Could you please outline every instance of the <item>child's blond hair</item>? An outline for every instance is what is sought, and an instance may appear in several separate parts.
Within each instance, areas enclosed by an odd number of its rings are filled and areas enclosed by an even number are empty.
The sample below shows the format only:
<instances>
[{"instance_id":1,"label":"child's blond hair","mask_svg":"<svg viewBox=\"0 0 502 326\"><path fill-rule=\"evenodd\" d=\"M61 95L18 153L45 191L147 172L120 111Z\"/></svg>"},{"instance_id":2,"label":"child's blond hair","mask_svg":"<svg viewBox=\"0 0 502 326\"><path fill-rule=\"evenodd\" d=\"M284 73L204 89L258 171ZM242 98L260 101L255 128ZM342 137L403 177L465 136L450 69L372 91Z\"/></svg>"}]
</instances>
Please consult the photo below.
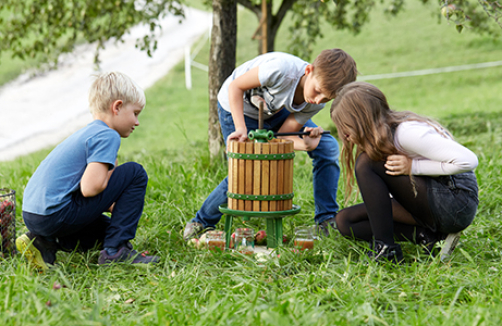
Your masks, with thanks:
<instances>
[{"instance_id":1,"label":"child's blond hair","mask_svg":"<svg viewBox=\"0 0 502 326\"><path fill-rule=\"evenodd\" d=\"M137 104L143 108L146 103L146 98L143 90L128 76L120 72L107 72L96 75L94 75L95 79L91 86L89 93L89 100L90 110L92 114L108 112L112 103L118 100L122 100L124 104Z\"/></svg>"},{"instance_id":2,"label":"child's blond hair","mask_svg":"<svg viewBox=\"0 0 502 326\"><path fill-rule=\"evenodd\" d=\"M335 98L337 90L346 84L347 84L355 81L358 73L355 61L349 54L342 50L337 48L333 49L323 50L316 58L312 64L314 76L318 79L322 91L331 99Z\"/></svg>"}]
</instances>

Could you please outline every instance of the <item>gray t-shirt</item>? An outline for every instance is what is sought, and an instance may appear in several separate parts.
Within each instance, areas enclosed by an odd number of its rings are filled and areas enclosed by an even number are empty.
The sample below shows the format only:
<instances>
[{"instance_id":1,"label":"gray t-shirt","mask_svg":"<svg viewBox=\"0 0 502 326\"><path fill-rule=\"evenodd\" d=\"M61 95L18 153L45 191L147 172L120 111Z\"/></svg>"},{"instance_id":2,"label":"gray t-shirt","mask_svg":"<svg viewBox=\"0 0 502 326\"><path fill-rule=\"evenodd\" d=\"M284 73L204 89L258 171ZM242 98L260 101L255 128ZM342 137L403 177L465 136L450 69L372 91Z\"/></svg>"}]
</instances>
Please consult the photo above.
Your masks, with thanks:
<instances>
[{"instance_id":1,"label":"gray t-shirt","mask_svg":"<svg viewBox=\"0 0 502 326\"><path fill-rule=\"evenodd\" d=\"M228 93L229 86L232 81L255 67L259 67L258 75L261 87L246 91L244 95L244 115L252 118L258 120L258 108L256 102L253 97L258 96L264 99L266 103L266 108L264 108L264 120L266 120L283 108L294 114L296 121L300 124L304 124L325 106L322 104L310 104L305 102L299 105L294 105L293 101L296 88L301 78L305 73L305 69L308 63L295 56L289 54L278 52L271 52L259 56L243 64L236 68L223 84L218 94L218 100L223 109L230 112L230 107Z\"/></svg>"}]
</instances>

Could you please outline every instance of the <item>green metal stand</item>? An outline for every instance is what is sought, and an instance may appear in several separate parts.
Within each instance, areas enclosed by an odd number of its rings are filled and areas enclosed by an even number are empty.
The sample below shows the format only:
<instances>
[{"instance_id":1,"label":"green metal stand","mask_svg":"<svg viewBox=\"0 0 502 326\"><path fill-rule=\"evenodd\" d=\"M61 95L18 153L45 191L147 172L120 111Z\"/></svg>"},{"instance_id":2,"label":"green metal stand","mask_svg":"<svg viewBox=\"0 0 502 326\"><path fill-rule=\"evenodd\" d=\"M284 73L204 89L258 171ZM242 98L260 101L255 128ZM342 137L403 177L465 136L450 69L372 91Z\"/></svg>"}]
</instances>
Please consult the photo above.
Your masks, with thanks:
<instances>
[{"instance_id":1,"label":"green metal stand","mask_svg":"<svg viewBox=\"0 0 502 326\"><path fill-rule=\"evenodd\" d=\"M262 218L266 218L267 248L276 248L282 244L283 232L283 228L282 221L283 217L296 214L301 211L301 207L297 205L293 205L292 210L268 212L258 212L234 210L228 208L227 204L219 206L219 211L225 215L225 224L226 248L229 248L231 236L231 230L234 216L242 216L244 221L248 221L251 217Z\"/></svg>"}]
</instances>

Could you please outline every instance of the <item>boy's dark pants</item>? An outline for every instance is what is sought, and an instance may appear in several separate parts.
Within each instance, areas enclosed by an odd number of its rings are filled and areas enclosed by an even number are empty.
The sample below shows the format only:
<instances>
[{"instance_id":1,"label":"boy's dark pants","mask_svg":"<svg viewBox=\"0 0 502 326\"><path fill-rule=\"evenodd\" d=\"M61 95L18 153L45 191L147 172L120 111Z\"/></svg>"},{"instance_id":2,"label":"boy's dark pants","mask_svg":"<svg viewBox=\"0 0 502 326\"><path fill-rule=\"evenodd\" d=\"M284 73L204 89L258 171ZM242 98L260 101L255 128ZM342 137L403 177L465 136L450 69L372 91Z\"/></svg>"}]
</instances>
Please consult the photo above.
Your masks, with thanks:
<instances>
[{"instance_id":1,"label":"boy's dark pants","mask_svg":"<svg viewBox=\"0 0 502 326\"><path fill-rule=\"evenodd\" d=\"M56 240L64 250L72 250L77 248L84 251L94 248L97 243L102 243L105 248L118 248L128 241L134 238L139 220L143 211L144 201L148 179L146 172L140 164L133 162L129 162L115 168L105 190L94 197L83 197L79 189L73 193L71 203L59 211L50 215L41 215L23 212L23 219L28 229L36 235L45 237L49 240ZM111 219L103 214L115 202Z\"/></svg>"}]
</instances>

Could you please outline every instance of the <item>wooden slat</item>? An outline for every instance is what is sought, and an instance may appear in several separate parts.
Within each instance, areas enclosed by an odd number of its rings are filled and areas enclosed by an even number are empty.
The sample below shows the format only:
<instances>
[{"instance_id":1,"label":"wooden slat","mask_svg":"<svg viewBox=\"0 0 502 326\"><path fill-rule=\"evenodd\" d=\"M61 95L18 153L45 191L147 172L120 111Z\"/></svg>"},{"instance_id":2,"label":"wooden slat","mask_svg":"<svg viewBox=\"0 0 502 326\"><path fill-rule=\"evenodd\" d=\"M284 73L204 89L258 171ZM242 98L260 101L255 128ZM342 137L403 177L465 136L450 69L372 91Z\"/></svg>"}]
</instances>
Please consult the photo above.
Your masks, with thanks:
<instances>
[{"instance_id":1,"label":"wooden slat","mask_svg":"<svg viewBox=\"0 0 502 326\"><path fill-rule=\"evenodd\" d=\"M254 160L253 190L253 194L256 195L261 195L261 170L262 164L261 160ZM254 143L254 153L257 154L261 154L262 150L262 143L258 142ZM253 211L260 211L260 201L253 201Z\"/></svg>"},{"instance_id":2,"label":"wooden slat","mask_svg":"<svg viewBox=\"0 0 502 326\"><path fill-rule=\"evenodd\" d=\"M233 165L234 159L230 158L228 160L228 191L230 192L234 192L233 189ZM234 209L233 206L233 202L231 198L227 198L228 208L230 209ZM229 141L227 146L228 150L228 152L232 152L233 145L233 141Z\"/></svg>"},{"instance_id":3,"label":"wooden slat","mask_svg":"<svg viewBox=\"0 0 502 326\"><path fill-rule=\"evenodd\" d=\"M271 160L270 163L270 195L276 195L277 193L277 177L278 173L277 168L278 168L278 164L277 160ZM278 146L277 142L273 140L270 144L270 154L277 154L278 152ZM277 211L277 201L270 201L270 203L269 207L270 211Z\"/></svg>"},{"instance_id":4,"label":"wooden slat","mask_svg":"<svg viewBox=\"0 0 502 326\"><path fill-rule=\"evenodd\" d=\"M268 195L269 193L269 183L270 165L270 161L266 160L262 160L262 169L261 174L262 178L261 187L261 194L264 195ZM263 143L262 146L262 154L270 154L270 143ZM261 211L269 211L269 202L267 201L262 201L261 204Z\"/></svg>"},{"instance_id":5,"label":"wooden slat","mask_svg":"<svg viewBox=\"0 0 502 326\"><path fill-rule=\"evenodd\" d=\"M238 177L238 167L239 169L238 159L234 159L233 168L233 189L234 193L238 193L238 186L239 182ZM238 153L239 149L239 144L237 141L233 141L232 144L233 147L232 150L234 153ZM238 209L238 203L237 199L232 199L233 207L234 211Z\"/></svg>"},{"instance_id":6,"label":"wooden slat","mask_svg":"<svg viewBox=\"0 0 502 326\"><path fill-rule=\"evenodd\" d=\"M277 184L277 193L280 195L285 193L284 183L285 177L284 173L285 161L283 160L279 160L278 163ZM284 141L285 140L279 140L278 145L278 154L284 154L286 145ZM283 205L284 200L279 200L281 201L277 201L277 208L278 212L283 210L284 204Z\"/></svg>"},{"instance_id":7,"label":"wooden slat","mask_svg":"<svg viewBox=\"0 0 502 326\"><path fill-rule=\"evenodd\" d=\"M240 194L244 194L245 188L244 180L245 178L245 160L239 159L238 162L238 193ZM243 142L238 142L238 153L246 154L245 153L245 143ZM238 200L237 203L238 210L244 210L244 200Z\"/></svg>"},{"instance_id":8,"label":"wooden slat","mask_svg":"<svg viewBox=\"0 0 502 326\"><path fill-rule=\"evenodd\" d=\"M245 181L244 179L245 187L245 194L252 195L253 193L253 161L251 160L245 160ZM245 150L246 154L253 154L254 148L254 144L252 141L249 141L245 142ZM252 201L250 200L246 200L245 203L245 211L253 211L252 206L253 208Z\"/></svg>"}]
</instances>

